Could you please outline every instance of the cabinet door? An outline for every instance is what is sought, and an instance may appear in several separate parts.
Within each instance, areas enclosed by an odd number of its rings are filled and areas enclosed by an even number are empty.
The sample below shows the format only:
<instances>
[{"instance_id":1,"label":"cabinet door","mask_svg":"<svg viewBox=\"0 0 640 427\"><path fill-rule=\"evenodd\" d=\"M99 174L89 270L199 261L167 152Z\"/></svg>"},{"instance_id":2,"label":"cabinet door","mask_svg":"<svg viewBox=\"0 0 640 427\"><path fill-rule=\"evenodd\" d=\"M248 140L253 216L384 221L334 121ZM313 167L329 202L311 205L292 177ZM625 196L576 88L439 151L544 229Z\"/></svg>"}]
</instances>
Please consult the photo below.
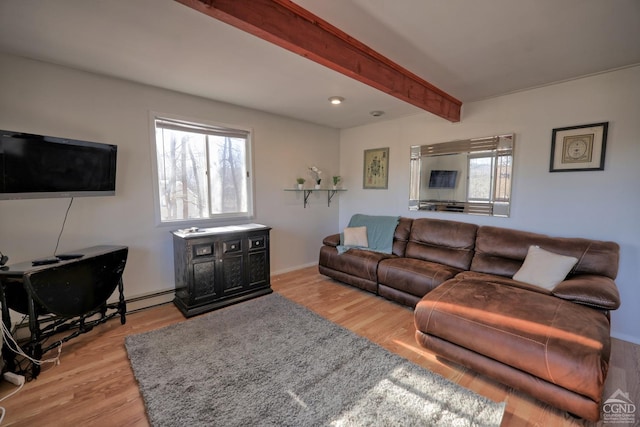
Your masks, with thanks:
<instances>
[{"instance_id":1,"label":"cabinet door","mask_svg":"<svg viewBox=\"0 0 640 427\"><path fill-rule=\"evenodd\" d=\"M268 283L268 271L267 264L268 264L266 251L255 252L249 253L248 258L249 281L248 286L251 287L256 287L264 285Z\"/></svg>"},{"instance_id":2,"label":"cabinet door","mask_svg":"<svg viewBox=\"0 0 640 427\"><path fill-rule=\"evenodd\" d=\"M203 260L194 260L193 265L193 298L195 302L199 302L203 300L215 298L217 296L215 274L215 259L205 259Z\"/></svg>"},{"instance_id":3,"label":"cabinet door","mask_svg":"<svg viewBox=\"0 0 640 427\"><path fill-rule=\"evenodd\" d=\"M234 238L232 239L226 239L221 241L221 291L223 295L231 295L240 292L244 289L245 282L244 273L243 238Z\"/></svg>"},{"instance_id":4,"label":"cabinet door","mask_svg":"<svg viewBox=\"0 0 640 427\"><path fill-rule=\"evenodd\" d=\"M174 266L175 278L176 298L180 299L184 305L190 305L190 299L191 267L191 258L187 249L185 241L174 236L173 242L174 252Z\"/></svg>"},{"instance_id":5,"label":"cabinet door","mask_svg":"<svg viewBox=\"0 0 640 427\"><path fill-rule=\"evenodd\" d=\"M268 249L269 243L268 234L261 234L257 235L252 235L248 237L248 252L247 259L248 281L248 287L259 287L269 284L269 277L270 273L269 262L269 253Z\"/></svg>"}]
</instances>

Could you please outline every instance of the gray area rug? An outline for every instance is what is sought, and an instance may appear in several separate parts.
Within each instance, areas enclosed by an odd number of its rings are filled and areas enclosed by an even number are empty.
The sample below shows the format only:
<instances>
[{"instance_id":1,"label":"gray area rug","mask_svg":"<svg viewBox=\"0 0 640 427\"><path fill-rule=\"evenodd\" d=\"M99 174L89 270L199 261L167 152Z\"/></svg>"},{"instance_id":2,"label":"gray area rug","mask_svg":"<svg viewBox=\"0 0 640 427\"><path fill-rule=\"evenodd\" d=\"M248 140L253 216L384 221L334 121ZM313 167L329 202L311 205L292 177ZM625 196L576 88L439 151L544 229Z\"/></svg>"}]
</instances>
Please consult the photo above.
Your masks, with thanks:
<instances>
[{"instance_id":1,"label":"gray area rug","mask_svg":"<svg viewBox=\"0 0 640 427\"><path fill-rule=\"evenodd\" d=\"M150 423L154 426L362 426L499 426L506 404L493 402L420 367L276 294L271 294L212 312L162 329L126 337L125 345L145 402Z\"/></svg>"}]
</instances>

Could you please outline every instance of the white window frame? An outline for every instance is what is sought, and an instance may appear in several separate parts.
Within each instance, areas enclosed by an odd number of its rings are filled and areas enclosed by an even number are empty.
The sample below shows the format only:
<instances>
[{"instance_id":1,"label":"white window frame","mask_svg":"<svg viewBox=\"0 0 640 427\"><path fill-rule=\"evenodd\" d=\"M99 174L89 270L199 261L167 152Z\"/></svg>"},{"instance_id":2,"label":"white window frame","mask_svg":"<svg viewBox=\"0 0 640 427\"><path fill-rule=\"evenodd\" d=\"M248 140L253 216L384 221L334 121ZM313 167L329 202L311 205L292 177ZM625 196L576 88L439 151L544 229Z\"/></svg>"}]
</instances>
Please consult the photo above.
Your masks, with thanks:
<instances>
[{"instance_id":1,"label":"white window frame","mask_svg":"<svg viewBox=\"0 0 640 427\"><path fill-rule=\"evenodd\" d=\"M498 190L500 188L508 181L509 186L511 185L510 176L504 177L501 173L501 167L506 158L510 157L512 162L512 150L498 150L490 155L483 153L470 153L467 158L467 201L472 202L487 202L491 203L500 202L509 202L511 191L510 186L506 193L509 197L500 197ZM470 197L471 185L471 164L472 160L482 158L491 159L491 175L490 179L492 184L490 188L490 194L489 198L474 198Z\"/></svg>"},{"instance_id":2,"label":"white window frame","mask_svg":"<svg viewBox=\"0 0 640 427\"><path fill-rule=\"evenodd\" d=\"M255 214L254 210L255 205L254 194L255 183L253 169L253 132L251 128L235 125L231 125L202 119L179 116L172 114L160 113L151 111L150 116L150 134L151 156L154 209L155 222L156 226L171 226L175 227L217 225L234 224L253 219ZM245 156L246 172L247 212L215 214L205 218L193 218L174 220L162 220L158 168L156 132L156 120L166 120L188 125L203 126L220 129L241 131L247 133Z\"/></svg>"},{"instance_id":3,"label":"white window frame","mask_svg":"<svg viewBox=\"0 0 640 427\"><path fill-rule=\"evenodd\" d=\"M466 198L468 202L494 202L494 187L490 184L489 192L489 196L486 198L470 197L471 188L471 164L473 160L480 159L490 159L490 169L489 184L494 183L495 179L494 180L496 165L496 158L493 153L483 152L476 153L470 153L467 157L467 191Z\"/></svg>"}]
</instances>

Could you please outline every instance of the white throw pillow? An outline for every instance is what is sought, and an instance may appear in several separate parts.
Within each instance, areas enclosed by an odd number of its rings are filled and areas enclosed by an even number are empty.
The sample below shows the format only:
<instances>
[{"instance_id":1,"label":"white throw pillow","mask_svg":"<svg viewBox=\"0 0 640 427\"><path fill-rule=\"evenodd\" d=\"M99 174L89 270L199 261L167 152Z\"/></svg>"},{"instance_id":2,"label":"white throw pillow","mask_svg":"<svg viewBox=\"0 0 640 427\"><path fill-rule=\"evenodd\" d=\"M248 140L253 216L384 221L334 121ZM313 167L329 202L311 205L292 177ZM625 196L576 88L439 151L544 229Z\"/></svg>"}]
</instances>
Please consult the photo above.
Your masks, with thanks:
<instances>
[{"instance_id":1,"label":"white throw pillow","mask_svg":"<svg viewBox=\"0 0 640 427\"><path fill-rule=\"evenodd\" d=\"M563 281L576 263L578 259L574 257L566 256L547 251L537 246L530 246L526 257L520 269L514 274L513 279L544 288L550 291L554 289L556 285Z\"/></svg>"},{"instance_id":2,"label":"white throw pillow","mask_svg":"<svg viewBox=\"0 0 640 427\"><path fill-rule=\"evenodd\" d=\"M365 225L360 227L348 227L344 229L344 245L347 246L368 247L367 228Z\"/></svg>"}]
</instances>

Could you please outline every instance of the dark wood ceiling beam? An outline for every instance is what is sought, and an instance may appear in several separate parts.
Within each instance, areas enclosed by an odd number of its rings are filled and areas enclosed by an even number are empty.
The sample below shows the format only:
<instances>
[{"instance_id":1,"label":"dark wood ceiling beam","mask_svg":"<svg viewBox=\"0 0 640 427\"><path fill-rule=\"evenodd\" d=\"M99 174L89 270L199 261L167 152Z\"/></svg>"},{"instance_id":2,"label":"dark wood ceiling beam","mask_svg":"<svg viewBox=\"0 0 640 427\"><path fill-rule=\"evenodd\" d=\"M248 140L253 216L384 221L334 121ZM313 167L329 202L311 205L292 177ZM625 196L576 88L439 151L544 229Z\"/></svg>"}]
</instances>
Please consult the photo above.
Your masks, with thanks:
<instances>
[{"instance_id":1,"label":"dark wood ceiling beam","mask_svg":"<svg viewBox=\"0 0 640 427\"><path fill-rule=\"evenodd\" d=\"M397 64L320 18L289 0L175 0L180 3L300 55L420 108L453 122L459 122L462 102L453 97Z\"/></svg>"}]
</instances>

